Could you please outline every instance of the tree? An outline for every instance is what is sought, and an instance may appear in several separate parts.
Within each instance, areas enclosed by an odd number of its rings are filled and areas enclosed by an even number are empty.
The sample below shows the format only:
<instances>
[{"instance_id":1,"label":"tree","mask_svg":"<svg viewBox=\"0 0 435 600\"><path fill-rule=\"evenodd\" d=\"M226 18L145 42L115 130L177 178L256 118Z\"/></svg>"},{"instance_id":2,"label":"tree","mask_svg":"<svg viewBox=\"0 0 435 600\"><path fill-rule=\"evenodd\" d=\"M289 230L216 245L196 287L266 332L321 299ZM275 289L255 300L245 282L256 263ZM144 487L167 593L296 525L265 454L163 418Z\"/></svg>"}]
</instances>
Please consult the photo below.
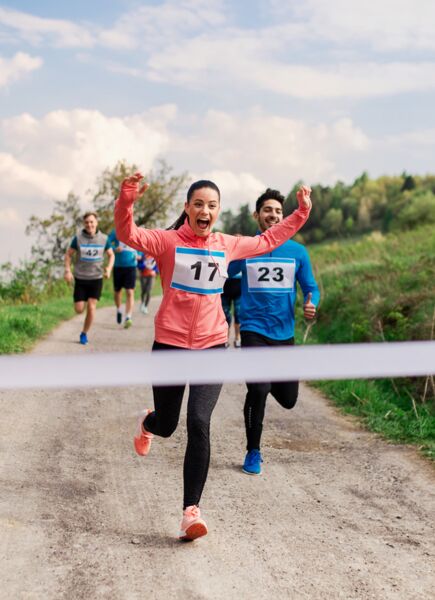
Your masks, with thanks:
<instances>
[{"instance_id":1,"label":"tree","mask_svg":"<svg viewBox=\"0 0 435 600\"><path fill-rule=\"evenodd\" d=\"M235 235L236 234L252 236L257 232L257 225L251 214L251 210L248 203L239 207L239 213L233 214L230 209L223 211L220 216L220 220L224 233Z\"/></svg>"},{"instance_id":2,"label":"tree","mask_svg":"<svg viewBox=\"0 0 435 600\"><path fill-rule=\"evenodd\" d=\"M135 222L140 226L151 228L165 225L170 211L174 211L181 202L182 198L181 192L187 181L187 172L180 175L172 175L172 169L161 159L155 171L152 170L145 175L145 179L149 184L149 189L135 202ZM106 169L97 180L97 192L93 195L92 203L99 217L101 229L108 232L114 227L113 212L115 199L117 198L122 180L138 171L138 167L134 165L128 165L122 160L112 169Z\"/></svg>"},{"instance_id":3,"label":"tree","mask_svg":"<svg viewBox=\"0 0 435 600\"><path fill-rule=\"evenodd\" d=\"M64 256L68 243L76 232L80 224L82 216L82 211L78 196L70 192L65 201L56 201L54 205L54 209L52 213L48 218L42 219L34 215L31 216L26 231L27 235L37 234L35 242L32 246L32 254L35 261L40 264L47 265L53 263L62 265Z\"/></svg>"},{"instance_id":4,"label":"tree","mask_svg":"<svg viewBox=\"0 0 435 600\"><path fill-rule=\"evenodd\" d=\"M327 235L331 236L338 235L341 229L343 221L343 214L340 208L330 208L326 214L324 220L324 229Z\"/></svg>"},{"instance_id":5,"label":"tree","mask_svg":"<svg viewBox=\"0 0 435 600\"><path fill-rule=\"evenodd\" d=\"M38 264L51 265L54 273L59 274L63 264L64 255L70 241L81 225L83 210L78 196L71 192L64 201L55 201L53 213L47 218L43 219L33 215L30 220L25 232L36 236L36 240L32 248L33 257ZM180 193L186 182L187 174L171 175L171 169L165 162L161 160L156 171L150 171L144 178L151 185L145 194L135 203L135 220L137 224L152 227L163 225L171 211L175 210L181 198ZM113 227L113 216L114 202L118 195L121 181L126 177L138 171L137 166L120 162L112 169L107 169L97 178L97 192L92 195L92 210L98 213L100 230L108 233Z\"/></svg>"}]
</instances>

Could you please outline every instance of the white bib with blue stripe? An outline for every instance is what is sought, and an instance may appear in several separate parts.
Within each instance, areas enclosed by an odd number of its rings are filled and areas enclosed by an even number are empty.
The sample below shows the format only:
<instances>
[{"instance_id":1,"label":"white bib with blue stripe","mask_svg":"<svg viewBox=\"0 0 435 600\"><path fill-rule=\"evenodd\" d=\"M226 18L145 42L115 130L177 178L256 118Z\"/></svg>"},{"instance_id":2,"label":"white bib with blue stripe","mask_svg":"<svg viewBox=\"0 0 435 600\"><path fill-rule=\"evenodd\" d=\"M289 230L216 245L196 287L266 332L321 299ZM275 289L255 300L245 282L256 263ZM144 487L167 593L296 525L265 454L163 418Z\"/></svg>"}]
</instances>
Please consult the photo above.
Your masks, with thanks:
<instances>
[{"instance_id":1,"label":"white bib with blue stripe","mask_svg":"<svg viewBox=\"0 0 435 600\"><path fill-rule=\"evenodd\" d=\"M292 258L284 258L264 257L247 259L246 263L248 287L250 292L266 292L287 293L294 291L295 279L296 260Z\"/></svg>"},{"instance_id":2,"label":"white bib with blue stripe","mask_svg":"<svg viewBox=\"0 0 435 600\"><path fill-rule=\"evenodd\" d=\"M203 294L222 294L223 287L227 274L225 251L219 251L186 247L175 247L175 264L171 283L171 287L192 293Z\"/></svg>"}]
</instances>

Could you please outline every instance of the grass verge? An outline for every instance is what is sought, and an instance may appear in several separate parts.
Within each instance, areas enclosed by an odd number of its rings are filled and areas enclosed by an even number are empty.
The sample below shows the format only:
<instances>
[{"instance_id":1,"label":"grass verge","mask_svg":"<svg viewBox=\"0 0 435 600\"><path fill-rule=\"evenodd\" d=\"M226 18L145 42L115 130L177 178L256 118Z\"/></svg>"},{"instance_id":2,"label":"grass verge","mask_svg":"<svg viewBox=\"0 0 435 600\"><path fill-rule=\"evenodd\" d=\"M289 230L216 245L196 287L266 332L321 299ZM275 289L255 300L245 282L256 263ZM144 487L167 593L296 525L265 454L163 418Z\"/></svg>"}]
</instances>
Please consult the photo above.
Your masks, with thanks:
<instances>
[{"instance_id":1,"label":"grass verge","mask_svg":"<svg viewBox=\"0 0 435 600\"><path fill-rule=\"evenodd\" d=\"M342 343L433 339L435 284L435 237L431 228L423 227L418 230L387 235L373 234L357 240L318 245L310 248L310 253L322 291L322 299L317 322L310 331L307 343ZM326 381L312 384L320 389L344 412L356 416L371 430L394 442L416 445L426 455L435 460L435 391L432 378L420 378ZM301 342L304 334L304 321L300 310L301 302L299 298L297 341Z\"/></svg>"},{"instance_id":2,"label":"grass verge","mask_svg":"<svg viewBox=\"0 0 435 600\"><path fill-rule=\"evenodd\" d=\"M36 342L47 334L63 321L71 318L75 315L72 298L72 289L65 286L60 296L53 298L47 298L35 304L0 304L0 354L6 354L21 353L29 350ZM113 305L113 289L112 282L105 281L101 298L98 304L98 308ZM158 280L153 290L153 295L161 294L160 280ZM140 298L139 286L136 286L136 299Z\"/></svg>"}]
</instances>

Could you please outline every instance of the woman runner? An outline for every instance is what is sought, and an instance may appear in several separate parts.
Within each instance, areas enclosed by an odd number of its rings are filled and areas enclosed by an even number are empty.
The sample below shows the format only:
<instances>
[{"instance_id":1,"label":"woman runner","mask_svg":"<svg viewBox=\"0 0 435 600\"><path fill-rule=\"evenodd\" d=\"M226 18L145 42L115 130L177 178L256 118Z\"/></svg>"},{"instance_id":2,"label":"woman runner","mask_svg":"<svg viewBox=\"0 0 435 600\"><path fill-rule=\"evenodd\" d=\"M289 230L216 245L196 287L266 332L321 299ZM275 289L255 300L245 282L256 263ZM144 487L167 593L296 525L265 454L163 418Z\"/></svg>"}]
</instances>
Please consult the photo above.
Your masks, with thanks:
<instances>
[{"instance_id":1,"label":"woman runner","mask_svg":"<svg viewBox=\"0 0 435 600\"><path fill-rule=\"evenodd\" d=\"M229 235L211 232L220 212L220 191L212 181L203 180L193 183L188 191L183 213L168 230L146 230L135 225L133 218L133 203L149 187L146 183L139 189L139 182L144 178L139 172L123 181L115 209L115 226L118 239L126 244L155 258L161 275L163 299L155 319L155 338L152 351L160 350L224 348L228 335L228 327L221 303L220 295L227 275L227 265L232 260L258 256L272 250L294 235L307 220L311 209L310 188L302 186L297 193L299 208L279 224L254 237ZM210 419L221 389L221 384L190 385L187 410L187 444L183 468L184 490L183 514L179 539L192 540L207 534L207 527L200 514L199 503L207 476L210 457ZM154 410L147 409L139 418L134 444L136 452L143 457L148 454L153 436L169 437L177 428L185 385L172 386L153 386Z\"/></svg>"}]
</instances>

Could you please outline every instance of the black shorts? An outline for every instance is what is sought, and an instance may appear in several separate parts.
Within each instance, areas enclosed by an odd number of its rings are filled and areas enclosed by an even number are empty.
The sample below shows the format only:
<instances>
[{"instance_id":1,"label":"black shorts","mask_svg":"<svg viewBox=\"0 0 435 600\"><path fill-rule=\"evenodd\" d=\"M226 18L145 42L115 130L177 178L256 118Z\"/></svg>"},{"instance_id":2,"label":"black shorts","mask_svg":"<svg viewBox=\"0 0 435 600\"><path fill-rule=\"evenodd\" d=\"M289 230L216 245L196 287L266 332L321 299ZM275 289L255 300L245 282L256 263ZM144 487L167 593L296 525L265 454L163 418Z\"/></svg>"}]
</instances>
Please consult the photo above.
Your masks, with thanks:
<instances>
[{"instance_id":1,"label":"black shorts","mask_svg":"<svg viewBox=\"0 0 435 600\"><path fill-rule=\"evenodd\" d=\"M114 267L113 272L113 278L114 290L117 292L124 288L127 289L134 289L136 284L136 267Z\"/></svg>"},{"instance_id":2,"label":"black shorts","mask_svg":"<svg viewBox=\"0 0 435 600\"><path fill-rule=\"evenodd\" d=\"M79 279L75 278L74 293L73 297L75 302L86 301L90 298L94 299L99 300L101 296L103 284L103 279L97 279L89 280Z\"/></svg>"}]
</instances>

